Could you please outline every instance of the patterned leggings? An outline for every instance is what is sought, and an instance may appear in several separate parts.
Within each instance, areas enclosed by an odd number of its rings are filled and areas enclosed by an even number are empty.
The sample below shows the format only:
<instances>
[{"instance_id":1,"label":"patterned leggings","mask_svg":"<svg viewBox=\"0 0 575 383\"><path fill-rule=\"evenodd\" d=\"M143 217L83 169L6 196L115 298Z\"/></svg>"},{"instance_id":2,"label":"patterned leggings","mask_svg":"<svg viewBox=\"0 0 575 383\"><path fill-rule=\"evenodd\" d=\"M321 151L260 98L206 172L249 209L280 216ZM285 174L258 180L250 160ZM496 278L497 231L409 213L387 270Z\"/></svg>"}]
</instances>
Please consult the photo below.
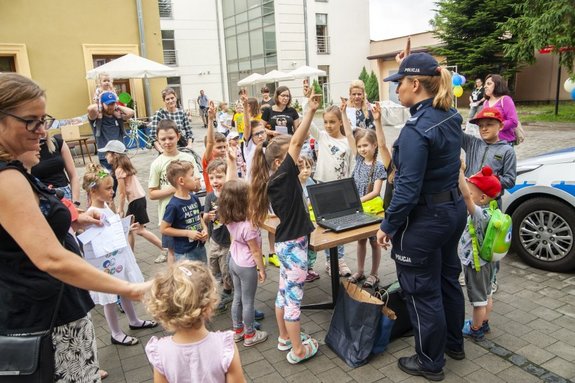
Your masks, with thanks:
<instances>
[{"instance_id":1,"label":"patterned leggings","mask_svg":"<svg viewBox=\"0 0 575 383\"><path fill-rule=\"evenodd\" d=\"M303 297L303 290L308 268L308 236L303 236L294 240L275 243L275 251L279 258L280 262L280 273L279 288L275 303L276 307L284 310L284 321L295 322L300 320L300 308Z\"/></svg>"}]
</instances>

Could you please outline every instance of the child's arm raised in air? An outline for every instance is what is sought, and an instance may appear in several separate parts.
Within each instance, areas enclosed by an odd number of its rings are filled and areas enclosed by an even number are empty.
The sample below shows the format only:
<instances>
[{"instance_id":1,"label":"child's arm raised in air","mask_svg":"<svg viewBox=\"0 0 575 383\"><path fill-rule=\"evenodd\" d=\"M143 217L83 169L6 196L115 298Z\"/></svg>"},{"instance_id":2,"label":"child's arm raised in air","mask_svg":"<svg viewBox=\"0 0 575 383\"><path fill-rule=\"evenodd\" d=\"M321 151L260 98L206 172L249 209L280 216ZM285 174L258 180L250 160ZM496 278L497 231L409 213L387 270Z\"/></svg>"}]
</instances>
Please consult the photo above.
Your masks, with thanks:
<instances>
[{"instance_id":1,"label":"child's arm raised in air","mask_svg":"<svg viewBox=\"0 0 575 383\"><path fill-rule=\"evenodd\" d=\"M469 189L467 183L464 173L465 169L465 163L463 160L462 163L459 174L459 188L461 192L467 208L469 214L473 214L475 210L476 206L471 197L471 194Z\"/></svg>"},{"instance_id":2,"label":"child's arm raised in air","mask_svg":"<svg viewBox=\"0 0 575 383\"><path fill-rule=\"evenodd\" d=\"M240 99L243 106L244 112L244 131L243 135L244 141L245 142L247 143L251 137L251 112L249 108L248 97L247 91L244 89L242 89L242 93L240 95Z\"/></svg>"},{"instance_id":3,"label":"child's arm raised in air","mask_svg":"<svg viewBox=\"0 0 575 383\"><path fill-rule=\"evenodd\" d=\"M295 163L299 157L303 144L307 138L309 134L310 126L316 111L319 107L321 98L321 95L317 95L312 91L308 103L309 108L304 117L303 116L303 120L299 126L295 131L291 139L288 151L289 155L294 159Z\"/></svg>"},{"instance_id":4,"label":"child's arm raised in air","mask_svg":"<svg viewBox=\"0 0 575 383\"><path fill-rule=\"evenodd\" d=\"M377 139L378 149L379 154L383 164L387 171L389 171L391 163L391 153L386 145L386 141L381 121L381 106L379 102L376 102L372 110L372 114L374 118L375 130Z\"/></svg>"},{"instance_id":5,"label":"child's arm raised in air","mask_svg":"<svg viewBox=\"0 0 575 383\"><path fill-rule=\"evenodd\" d=\"M238 178L238 172L236 158L237 160L237 153L235 148L231 146L229 146L227 150L227 154L226 159L227 165L226 176L225 181L233 180Z\"/></svg>"},{"instance_id":6,"label":"child's arm raised in air","mask_svg":"<svg viewBox=\"0 0 575 383\"><path fill-rule=\"evenodd\" d=\"M350 122L347 116L346 110L347 108L347 99L342 97L341 96L341 101L340 108L345 135L348 141L352 154L354 159L357 154L357 148Z\"/></svg>"},{"instance_id":7,"label":"child's arm raised in air","mask_svg":"<svg viewBox=\"0 0 575 383\"><path fill-rule=\"evenodd\" d=\"M216 118L216 109L213 101L209 101L208 114L208 123L206 135L206 149L205 147L204 157L208 160L211 158L214 145L215 145L214 129L214 125L213 123Z\"/></svg>"}]
</instances>

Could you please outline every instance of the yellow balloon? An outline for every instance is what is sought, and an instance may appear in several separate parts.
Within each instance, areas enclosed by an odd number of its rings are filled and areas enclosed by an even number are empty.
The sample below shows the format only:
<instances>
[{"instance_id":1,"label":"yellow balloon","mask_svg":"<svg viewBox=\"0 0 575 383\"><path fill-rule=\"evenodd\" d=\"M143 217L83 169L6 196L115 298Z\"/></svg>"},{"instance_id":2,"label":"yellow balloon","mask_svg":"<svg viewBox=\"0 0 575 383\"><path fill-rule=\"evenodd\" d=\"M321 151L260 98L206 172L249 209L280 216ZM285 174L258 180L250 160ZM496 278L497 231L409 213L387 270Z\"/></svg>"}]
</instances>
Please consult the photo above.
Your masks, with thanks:
<instances>
[{"instance_id":1,"label":"yellow balloon","mask_svg":"<svg viewBox=\"0 0 575 383\"><path fill-rule=\"evenodd\" d=\"M460 86L456 86L453 88L453 92L456 97L461 97L463 94L463 88Z\"/></svg>"}]
</instances>

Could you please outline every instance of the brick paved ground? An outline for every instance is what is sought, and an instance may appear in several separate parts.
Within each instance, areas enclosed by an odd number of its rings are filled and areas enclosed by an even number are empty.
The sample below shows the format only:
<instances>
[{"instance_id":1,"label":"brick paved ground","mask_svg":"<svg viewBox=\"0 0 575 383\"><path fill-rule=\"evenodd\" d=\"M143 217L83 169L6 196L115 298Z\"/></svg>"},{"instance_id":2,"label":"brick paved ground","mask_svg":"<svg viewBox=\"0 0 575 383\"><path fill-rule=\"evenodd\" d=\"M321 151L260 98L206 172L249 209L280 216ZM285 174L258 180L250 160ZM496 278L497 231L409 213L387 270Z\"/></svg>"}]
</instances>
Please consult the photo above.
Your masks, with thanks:
<instances>
[{"instance_id":1,"label":"brick paved ground","mask_svg":"<svg viewBox=\"0 0 575 383\"><path fill-rule=\"evenodd\" d=\"M488 341L479 344L466 340L465 347L467 359L458 362L447 358L445 382L532 382L543 381L554 382L575 381L575 275L545 272L526 266L512 253L505 258L499 275L500 287L494 298L494 311L491 317L492 333L487 336ZM259 287L257 295L257 308L265 312L267 318L262 321L263 328L271 334L268 341L249 349L238 344L247 381L260 382L418 382L426 380L407 375L399 370L396 362L399 357L411 355L414 351L412 337L393 341L385 353L372 359L367 365L352 370L332 352L323 342L330 321L331 311L303 311L302 327L321 342L317 357L303 364L292 366L285 360L285 353L275 349L277 333L273 312L274 299L277 289L278 272L274 267L268 266L268 281ZM135 331L128 330L127 318L121 315L121 324L128 334L140 337L140 345L129 347L111 345L109 332L101 308L97 307L92 313L97 334L100 364L111 374L105 382L152 382L152 371L144 354L144 347L151 335L166 335L162 329ZM519 159L550 150L575 145L575 126L563 124L559 127L528 125L526 129L528 135L527 142L517 148ZM318 302L331 297L329 280L323 268L324 256L319 253L317 267L321 274L321 279L306 286L304 302ZM150 278L166 264L157 265L152 262L159 252L139 237L136 243L136 253L139 264L146 278ZM156 155L151 152L142 152L133 158L143 185L147 184L149 165ZM395 281L395 269L388 252L384 252L379 276L384 285ZM229 329L232 321L227 313L214 317L210 329ZM353 269L355 262L355 245L346 245L346 260ZM149 212L153 223L157 220L156 204L149 200ZM390 143L397 136L399 130L389 126L386 131ZM205 133L204 129L195 128L198 143ZM140 303L137 308L144 318L150 318ZM148 225L153 231L158 232L155 225ZM202 152L202 147L198 144L197 151ZM267 253L267 239L263 248Z\"/></svg>"}]
</instances>

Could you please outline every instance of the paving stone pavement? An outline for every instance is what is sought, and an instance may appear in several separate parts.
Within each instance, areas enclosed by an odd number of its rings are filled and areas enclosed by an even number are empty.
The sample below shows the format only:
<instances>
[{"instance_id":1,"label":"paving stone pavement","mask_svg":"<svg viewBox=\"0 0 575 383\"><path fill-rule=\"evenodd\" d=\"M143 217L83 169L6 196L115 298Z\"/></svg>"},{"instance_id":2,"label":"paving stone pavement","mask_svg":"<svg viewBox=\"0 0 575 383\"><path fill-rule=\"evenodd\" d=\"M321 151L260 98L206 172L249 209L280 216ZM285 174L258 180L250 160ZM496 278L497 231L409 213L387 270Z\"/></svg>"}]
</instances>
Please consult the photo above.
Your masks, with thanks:
<instances>
[{"instance_id":1,"label":"paving stone pavement","mask_svg":"<svg viewBox=\"0 0 575 383\"><path fill-rule=\"evenodd\" d=\"M526 266L515 254L510 254L503 260L499 278L499 290L494 296L494 310L490 320L492 331L482 343L465 340L466 360L458 361L447 358L445 382L562 382L575 381L575 275L547 272ZM303 311L301 320L303 329L321 342L316 358L302 364L293 366L286 361L285 354L276 349L277 328L274 317L274 301L278 283L278 269L268 265L268 280L257 289L256 307L267 315L261 325L270 335L268 341L248 349L238 344L246 379L250 382L363 382L425 382L424 378L409 376L398 369L396 361L399 357L411 355L414 351L414 338L402 338L391 343L386 352L373 358L367 365L354 369L350 368L325 345L323 340L329 326L331 310ZM144 352L144 346L152 335L163 336L168 334L160 328L137 331L129 330L125 316L120 314L121 326L127 333L138 337L141 343L130 347L111 345L109 331L100 306L91 311L98 340L98 355L101 367L111 373L105 382L152 382L153 374ZM575 125L564 124L553 126L546 124L526 125L527 141L517 148L518 157L522 158L554 149L575 146ZM322 278L305 286L304 303L323 301L331 298L330 281L324 269L324 255L319 253L316 267ZM147 279L166 266L152 263L159 251L142 239L137 237L135 254L144 275ZM138 170L138 176L143 185L147 185L149 165L156 155L151 150L135 154L132 160ZM388 250L383 252L380 274L381 284L389 284L396 280L394 263L390 259ZM228 312L214 317L209 325L210 329L221 330L232 328ZM157 234L157 203L148 200L148 210L152 223L147 226ZM356 245L345 245L347 263L354 270ZM205 130L200 127L199 121L194 121L197 143L201 143ZM389 144L398 136L399 129L385 127ZM141 303L136 308L142 318L151 319ZM268 252L267 237L264 232L264 253ZM195 144L198 152L203 153L202 144ZM468 316L472 307L465 305ZM316 123L321 125L321 118L316 118Z\"/></svg>"}]
</instances>

